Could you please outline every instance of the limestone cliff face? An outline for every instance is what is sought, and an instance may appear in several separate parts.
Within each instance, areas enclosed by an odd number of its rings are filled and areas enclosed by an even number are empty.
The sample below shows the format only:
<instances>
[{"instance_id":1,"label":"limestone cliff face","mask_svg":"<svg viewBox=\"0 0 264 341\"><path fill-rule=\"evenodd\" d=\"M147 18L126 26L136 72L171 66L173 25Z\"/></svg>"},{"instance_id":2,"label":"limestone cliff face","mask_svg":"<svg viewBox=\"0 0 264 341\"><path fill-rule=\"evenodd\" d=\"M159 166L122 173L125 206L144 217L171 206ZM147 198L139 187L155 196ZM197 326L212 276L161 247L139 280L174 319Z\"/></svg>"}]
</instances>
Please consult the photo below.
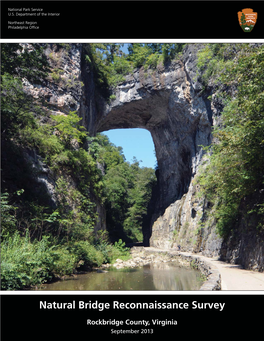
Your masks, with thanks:
<instances>
[{"instance_id":1,"label":"limestone cliff face","mask_svg":"<svg viewBox=\"0 0 264 341\"><path fill-rule=\"evenodd\" d=\"M78 112L83 118L81 124L86 126L92 134L95 134L94 123L90 118L96 115L95 106L90 103L95 101L93 77L86 72L83 68L83 44L45 44L46 46L44 51L48 59L51 71L47 79L40 84L33 84L24 79L23 83L25 91L33 96L36 101L45 103L44 109L47 113L46 117L52 114L59 115L66 115L73 111ZM52 172L35 150L24 150L24 157L34 170L36 180L48 195L50 199L49 204L55 208L57 204L56 195L56 183L58 176ZM94 230L105 229L106 225L106 215L104 207L100 204L96 197L92 197L93 200L96 205L96 209L98 216L98 220ZM68 186L68 191L74 190L76 186L75 180L68 174L63 174L62 170L61 175L67 180ZM73 210L75 207L75 203L69 199L68 204ZM34 45L29 44L25 44L28 49L34 48ZM89 87L82 82L89 79Z\"/></svg>"},{"instance_id":2,"label":"limestone cliff face","mask_svg":"<svg viewBox=\"0 0 264 341\"><path fill-rule=\"evenodd\" d=\"M67 46L58 46L58 44L47 44L47 45L44 51L48 59L52 71L46 80L40 84L32 84L26 79L23 80L23 85L26 92L32 95L34 99L40 103L44 101L45 105L44 110L49 113L47 114L66 115L71 111L79 111L81 100L81 44L67 44ZM35 170L36 179L42 186L50 196L50 204L55 207L56 206L55 187L56 187L54 175L48 167L43 162L42 158L38 155L36 151L30 150L32 151L25 150L25 157ZM28 44L24 44L29 49L34 48L34 45Z\"/></svg>"}]
</instances>

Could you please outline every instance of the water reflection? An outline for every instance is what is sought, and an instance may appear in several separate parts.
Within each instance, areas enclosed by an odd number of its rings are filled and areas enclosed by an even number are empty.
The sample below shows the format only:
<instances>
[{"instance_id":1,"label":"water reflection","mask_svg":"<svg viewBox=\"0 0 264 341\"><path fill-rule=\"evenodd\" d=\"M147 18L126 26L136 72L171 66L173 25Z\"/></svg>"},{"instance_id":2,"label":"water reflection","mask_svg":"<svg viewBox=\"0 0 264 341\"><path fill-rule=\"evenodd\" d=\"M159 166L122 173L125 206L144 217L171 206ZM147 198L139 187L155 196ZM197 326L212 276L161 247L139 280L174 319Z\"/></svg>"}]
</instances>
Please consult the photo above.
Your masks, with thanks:
<instances>
[{"instance_id":1,"label":"water reflection","mask_svg":"<svg viewBox=\"0 0 264 341\"><path fill-rule=\"evenodd\" d=\"M38 290L122 290L199 290L202 284L202 281L200 277L200 272L196 270L188 268L180 268L175 261L168 263L156 263L147 265L140 268L114 270L104 273L99 273L95 271L86 274L80 275L73 279L57 282L50 284L44 285Z\"/></svg>"}]
</instances>

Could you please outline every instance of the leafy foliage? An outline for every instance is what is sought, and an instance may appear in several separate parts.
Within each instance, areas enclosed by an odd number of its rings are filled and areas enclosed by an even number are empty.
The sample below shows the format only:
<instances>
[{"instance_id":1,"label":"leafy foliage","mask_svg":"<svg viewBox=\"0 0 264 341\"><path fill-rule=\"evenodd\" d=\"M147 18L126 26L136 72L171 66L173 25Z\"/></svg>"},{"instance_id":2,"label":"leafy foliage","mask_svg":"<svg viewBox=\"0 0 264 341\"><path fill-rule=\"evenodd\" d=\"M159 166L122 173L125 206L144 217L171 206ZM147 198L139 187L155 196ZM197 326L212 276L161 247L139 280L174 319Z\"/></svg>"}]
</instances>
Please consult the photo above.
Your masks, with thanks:
<instances>
[{"instance_id":1,"label":"leafy foliage","mask_svg":"<svg viewBox=\"0 0 264 341\"><path fill-rule=\"evenodd\" d=\"M81 118L75 113L77 112L69 112L69 114L67 115L52 115L53 120L57 123L55 126L56 129L59 133L60 138L62 139L64 143L69 145L72 140L74 139L79 143L81 143L87 135L87 132L86 132L84 127L77 124L81 121Z\"/></svg>"},{"instance_id":2,"label":"leafy foliage","mask_svg":"<svg viewBox=\"0 0 264 341\"><path fill-rule=\"evenodd\" d=\"M225 67L220 75L219 80L231 88L236 87L235 93L227 92L223 94L226 100L226 104L222 117L222 127L214 130L214 136L217 142L211 147L208 164L198 180L205 194L214 205L213 209L219 233L224 236L230 232L239 214L246 215L254 212L259 214L259 228L263 228L263 202L256 202L252 205L245 211L241 213L241 205L246 198L253 195L256 199L263 186L264 182L264 103L263 99L264 79L264 50L263 46L255 48L244 45L232 62L225 63Z\"/></svg>"},{"instance_id":3,"label":"leafy foliage","mask_svg":"<svg viewBox=\"0 0 264 341\"><path fill-rule=\"evenodd\" d=\"M43 44L35 44L33 48L29 48L18 43L1 43L1 76L5 73L12 75L21 79L25 77L30 81L37 82L41 82L47 75L50 70L48 62L46 57L43 52L44 47Z\"/></svg>"},{"instance_id":4,"label":"leafy foliage","mask_svg":"<svg viewBox=\"0 0 264 341\"><path fill-rule=\"evenodd\" d=\"M1 132L4 138L14 138L19 140L20 131L26 127L35 127L35 121L33 113L34 107L32 104L32 99L30 96L26 95L23 89L21 80L8 73L4 73L1 77ZM34 106L37 113L38 111L38 107Z\"/></svg>"},{"instance_id":5,"label":"leafy foliage","mask_svg":"<svg viewBox=\"0 0 264 341\"><path fill-rule=\"evenodd\" d=\"M128 51L129 51L128 59L132 61L134 67L140 67L145 65L147 67L156 67L158 63L163 64L174 59L178 57L178 55L182 50L185 45L180 43L174 44L169 43L157 44L150 44L134 43L129 45Z\"/></svg>"},{"instance_id":6,"label":"leafy foliage","mask_svg":"<svg viewBox=\"0 0 264 341\"><path fill-rule=\"evenodd\" d=\"M30 242L29 234L27 233L25 237L20 237L18 231L12 237L10 237L1 243L1 288L7 290L21 289L30 285L36 285L41 283L52 277L49 269L53 264L54 259L51 255L51 251L48 248L48 242L47 238L43 238L41 242L35 243Z\"/></svg>"},{"instance_id":7,"label":"leafy foliage","mask_svg":"<svg viewBox=\"0 0 264 341\"><path fill-rule=\"evenodd\" d=\"M11 233L15 231L16 225L16 221L14 211L15 213L15 207L9 204L8 199L9 196L8 193L4 193L2 194L1 195L1 237L6 236L6 234L10 232Z\"/></svg>"},{"instance_id":8,"label":"leafy foliage","mask_svg":"<svg viewBox=\"0 0 264 341\"><path fill-rule=\"evenodd\" d=\"M148 202L150 201L152 190L156 182L156 177L153 169L145 167L141 168L138 161L134 158L133 163L126 162L122 150L110 143L106 135L98 134L96 138L92 138L93 141L90 146L91 152L98 157L98 159L104 165L105 175L102 180L103 182L103 193L105 205L107 213L107 226L111 239L116 242L120 237L127 241L142 241L142 225L144 217L147 213Z\"/></svg>"},{"instance_id":9,"label":"leafy foliage","mask_svg":"<svg viewBox=\"0 0 264 341\"><path fill-rule=\"evenodd\" d=\"M92 44L87 44L85 60L92 68L96 74L97 84L105 97L110 98L110 89L125 80L124 76L132 72L134 68L143 67L147 68L149 67L156 68L158 64L163 64L177 58L181 52L185 44L178 43L174 44L153 44L131 43L128 47L128 54L123 53L121 48L125 44L100 44L94 43Z\"/></svg>"},{"instance_id":10,"label":"leafy foliage","mask_svg":"<svg viewBox=\"0 0 264 341\"><path fill-rule=\"evenodd\" d=\"M213 84L219 82L219 75L225 68L233 65L233 60L235 57L237 52L242 48L243 48L243 44L234 44L216 43L214 44L207 44L203 49L198 52L197 67L198 71L198 75L201 79L202 83L206 86L209 82Z\"/></svg>"}]
</instances>

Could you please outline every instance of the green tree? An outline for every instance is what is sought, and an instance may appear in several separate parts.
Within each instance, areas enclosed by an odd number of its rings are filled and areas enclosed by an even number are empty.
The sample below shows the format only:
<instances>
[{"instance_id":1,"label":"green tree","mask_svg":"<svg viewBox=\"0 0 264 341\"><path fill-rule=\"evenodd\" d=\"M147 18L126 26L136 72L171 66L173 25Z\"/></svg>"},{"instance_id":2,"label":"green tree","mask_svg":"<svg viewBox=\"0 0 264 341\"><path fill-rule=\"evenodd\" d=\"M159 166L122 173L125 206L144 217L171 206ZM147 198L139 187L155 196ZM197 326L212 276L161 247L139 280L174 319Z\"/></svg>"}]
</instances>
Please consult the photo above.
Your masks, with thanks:
<instances>
[{"instance_id":1,"label":"green tree","mask_svg":"<svg viewBox=\"0 0 264 341\"><path fill-rule=\"evenodd\" d=\"M79 143L83 142L85 140L83 139L87 137L87 132L86 132L84 127L79 125L79 123L82 119L75 113L77 112L71 112L67 115L52 115L53 120L57 123L55 127L59 133L60 138L64 141L65 144L69 146L72 140L74 139Z\"/></svg>"},{"instance_id":2,"label":"green tree","mask_svg":"<svg viewBox=\"0 0 264 341\"><path fill-rule=\"evenodd\" d=\"M135 43L133 44L129 44L131 45L128 50L129 50L129 57L128 55L129 60L133 62L134 67L139 67L145 64L146 60L148 57L152 52L151 48L146 45L146 44Z\"/></svg>"},{"instance_id":3,"label":"green tree","mask_svg":"<svg viewBox=\"0 0 264 341\"><path fill-rule=\"evenodd\" d=\"M33 48L29 44L9 43L1 43L1 75L7 73L21 79L25 77L31 82L39 83L45 78L50 70L47 58L43 52L44 48L43 44L34 44Z\"/></svg>"},{"instance_id":4,"label":"green tree","mask_svg":"<svg viewBox=\"0 0 264 341\"><path fill-rule=\"evenodd\" d=\"M136 164L132 164L134 177L133 182L133 187L129 189L128 194L128 200L129 206L124 223L124 230L127 236L134 241L143 241L142 228L144 218L147 214L148 204L150 200L153 188L156 182L156 177L153 169L145 167L141 168Z\"/></svg>"},{"instance_id":5,"label":"green tree","mask_svg":"<svg viewBox=\"0 0 264 341\"><path fill-rule=\"evenodd\" d=\"M1 76L1 131L3 139L11 138L18 139L20 134L21 129L25 128L27 126L34 126L35 122L33 110L38 108L32 104L32 97L28 95L24 92L21 80L19 78L15 78L10 74L6 73Z\"/></svg>"},{"instance_id":6,"label":"green tree","mask_svg":"<svg viewBox=\"0 0 264 341\"><path fill-rule=\"evenodd\" d=\"M121 238L127 241L142 241L142 226L144 217L147 213L148 204L152 193L152 189L156 182L155 171L151 168L140 168L139 163L135 157L131 164L120 159L118 165L114 162L110 163L110 167L106 169L106 174L103 180L105 188L105 192L107 216L107 226L113 240L117 240ZM107 157L111 157L110 153Z\"/></svg>"}]
</instances>

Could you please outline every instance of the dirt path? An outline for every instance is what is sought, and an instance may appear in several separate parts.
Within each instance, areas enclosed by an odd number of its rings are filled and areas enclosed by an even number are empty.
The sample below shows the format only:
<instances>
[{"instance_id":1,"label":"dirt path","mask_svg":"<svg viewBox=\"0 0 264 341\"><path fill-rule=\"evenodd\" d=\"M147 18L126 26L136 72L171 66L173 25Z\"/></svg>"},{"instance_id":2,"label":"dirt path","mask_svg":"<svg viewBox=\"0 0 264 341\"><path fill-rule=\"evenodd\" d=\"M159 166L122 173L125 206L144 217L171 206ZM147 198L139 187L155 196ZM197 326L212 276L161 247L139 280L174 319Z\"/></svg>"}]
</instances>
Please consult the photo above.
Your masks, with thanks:
<instances>
[{"instance_id":1,"label":"dirt path","mask_svg":"<svg viewBox=\"0 0 264 341\"><path fill-rule=\"evenodd\" d=\"M199 255L199 258L215 266L219 271L221 275L221 290L264 290L264 273L256 272L248 270L242 269L239 265L231 264L221 261L216 258L210 258ZM197 257L197 254L193 254L193 256Z\"/></svg>"},{"instance_id":2,"label":"dirt path","mask_svg":"<svg viewBox=\"0 0 264 341\"><path fill-rule=\"evenodd\" d=\"M218 259L204 257L207 261L211 263L217 267L221 275L221 282L222 290L264 290L264 273L256 272L248 270L242 269L239 265L231 264L217 260Z\"/></svg>"}]
</instances>

